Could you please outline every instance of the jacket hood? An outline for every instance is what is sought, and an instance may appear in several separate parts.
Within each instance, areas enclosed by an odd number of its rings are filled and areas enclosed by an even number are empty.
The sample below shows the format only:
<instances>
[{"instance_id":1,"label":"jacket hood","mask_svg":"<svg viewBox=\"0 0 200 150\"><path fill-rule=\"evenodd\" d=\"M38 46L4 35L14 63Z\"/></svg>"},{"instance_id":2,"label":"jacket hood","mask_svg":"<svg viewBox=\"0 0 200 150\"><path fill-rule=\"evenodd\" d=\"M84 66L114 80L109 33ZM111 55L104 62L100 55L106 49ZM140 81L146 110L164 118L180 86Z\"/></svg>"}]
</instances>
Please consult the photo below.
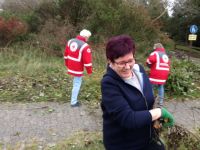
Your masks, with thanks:
<instances>
[{"instance_id":1,"label":"jacket hood","mask_svg":"<svg viewBox=\"0 0 200 150\"><path fill-rule=\"evenodd\" d=\"M82 41L86 42L86 38L82 36L78 35L76 38Z\"/></svg>"},{"instance_id":2,"label":"jacket hood","mask_svg":"<svg viewBox=\"0 0 200 150\"><path fill-rule=\"evenodd\" d=\"M155 51L165 52L165 49L163 48L156 48Z\"/></svg>"}]
</instances>

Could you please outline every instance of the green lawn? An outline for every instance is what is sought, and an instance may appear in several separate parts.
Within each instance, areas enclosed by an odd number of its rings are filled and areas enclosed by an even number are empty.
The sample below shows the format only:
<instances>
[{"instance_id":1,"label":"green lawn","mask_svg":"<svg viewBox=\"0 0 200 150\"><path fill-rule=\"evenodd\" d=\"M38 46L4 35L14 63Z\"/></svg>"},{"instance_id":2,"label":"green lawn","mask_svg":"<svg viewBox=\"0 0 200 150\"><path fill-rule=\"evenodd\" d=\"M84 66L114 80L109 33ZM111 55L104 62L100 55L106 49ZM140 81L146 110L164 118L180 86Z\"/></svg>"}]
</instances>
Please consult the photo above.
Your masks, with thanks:
<instances>
[{"instance_id":1,"label":"green lawn","mask_svg":"<svg viewBox=\"0 0 200 150\"><path fill-rule=\"evenodd\" d=\"M192 47L181 45L176 45L176 49L182 51L191 56L195 57L200 58L200 48L198 47Z\"/></svg>"}]
</instances>

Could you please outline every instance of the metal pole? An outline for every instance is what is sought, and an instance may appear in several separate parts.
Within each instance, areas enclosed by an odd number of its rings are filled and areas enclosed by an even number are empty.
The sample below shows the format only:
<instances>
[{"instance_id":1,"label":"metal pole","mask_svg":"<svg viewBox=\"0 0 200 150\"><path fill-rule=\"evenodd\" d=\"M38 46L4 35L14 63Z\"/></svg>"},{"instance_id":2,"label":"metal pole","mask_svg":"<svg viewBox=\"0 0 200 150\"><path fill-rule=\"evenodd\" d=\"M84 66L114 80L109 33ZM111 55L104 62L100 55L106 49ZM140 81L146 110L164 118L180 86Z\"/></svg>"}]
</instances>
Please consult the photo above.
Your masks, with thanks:
<instances>
[{"instance_id":1,"label":"metal pole","mask_svg":"<svg viewBox=\"0 0 200 150\"><path fill-rule=\"evenodd\" d=\"M189 45L190 48L192 48L192 40L190 40Z\"/></svg>"}]
</instances>

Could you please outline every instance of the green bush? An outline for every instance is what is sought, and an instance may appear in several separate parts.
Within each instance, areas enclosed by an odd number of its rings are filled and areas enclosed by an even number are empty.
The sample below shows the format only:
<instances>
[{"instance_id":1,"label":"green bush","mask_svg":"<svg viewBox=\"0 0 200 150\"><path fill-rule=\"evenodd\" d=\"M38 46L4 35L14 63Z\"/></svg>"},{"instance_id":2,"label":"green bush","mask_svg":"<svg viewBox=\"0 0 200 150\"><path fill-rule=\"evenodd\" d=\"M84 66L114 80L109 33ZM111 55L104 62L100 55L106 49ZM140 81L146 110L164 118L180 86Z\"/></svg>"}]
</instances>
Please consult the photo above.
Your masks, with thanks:
<instances>
[{"instance_id":1,"label":"green bush","mask_svg":"<svg viewBox=\"0 0 200 150\"><path fill-rule=\"evenodd\" d=\"M56 17L58 14L58 10L57 1L52 1L54 0L50 1L47 1L48 0L44 1L40 1L42 2L36 7L35 11L36 15L40 17L42 19L43 23L47 20L49 19L56 18Z\"/></svg>"},{"instance_id":2,"label":"green bush","mask_svg":"<svg viewBox=\"0 0 200 150\"><path fill-rule=\"evenodd\" d=\"M90 1L90 6L93 13L89 16L85 22L85 25L91 29L94 33L94 38L97 39L105 39L105 37L110 37L110 36L122 34L126 34L130 35L137 41L144 42L142 41L148 42L152 41L156 38L158 38L158 33L159 31L150 23L151 19L146 10L145 7L141 6L137 6L132 3L130 4L129 5L128 1L116 0L103 0L99 1Z\"/></svg>"},{"instance_id":3,"label":"green bush","mask_svg":"<svg viewBox=\"0 0 200 150\"><path fill-rule=\"evenodd\" d=\"M171 94L179 96L189 96L196 90L195 88L195 84L198 84L200 75L200 66L196 65L193 63L187 60L178 60L174 58L173 60L172 58L171 69L170 73L166 86L166 90Z\"/></svg>"},{"instance_id":4,"label":"green bush","mask_svg":"<svg viewBox=\"0 0 200 150\"><path fill-rule=\"evenodd\" d=\"M147 44L154 43L155 39L159 39L161 36L158 25L155 27L153 23L151 23L151 17L149 14L147 9L142 5L137 5L132 2L128 1L118 0L81 0L54 0L52 1L45 1L40 3L28 12L24 13L18 13L16 14L12 13L6 15L17 15L25 21L29 26L29 32L38 32L42 31L43 27L50 20L55 20L55 22L59 22L61 24L58 26L66 26L70 25L73 27L67 27L67 32L73 29L74 37L82 28L87 28L92 31L92 36L90 40L96 43L103 42L109 37L120 34L128 34L132 36L136 41ZM65 34L70 38L69 35Z\"/></svg>"},{"instance_id":5,"label":"green bush","mask_svg":"<svg viewBox=\"0 0 200 150\"><path fill-rule=\"evenodd\" d=\"M0 14L0 16L6 20L10 19L8 18L16 17L16 14L13 13L9 11L2 11Z\"/></svg>"},{"instance_id":6,"label":"green bush","mask_svg":"<svg viewBox=\"0 0 200 150\"><path fill-rule=\"evenodd\" d=\"M87 28L91 30L94 35L90 38L95 42L101 42L105 40L105 38L115 35L122 34L128 34L134 37L138 41L148 41L148 42L152 41L156 38L159 38L159 27L155 27L151 22L151 18L148 13L148 10L143 6L138 6L133 3L129 3L129 1L117 0L86 0L58 0L57 3L58 14L57 15L61 16L61 19L70 23L76 28L76 31L80 31L83 28Z\"/></svg>"},{"instance_id":7,"label":"green bush","mask_svg":"<svg viewBox=\"0 0 200 150\"><path fill-rule=\"evenodd\" d=\"M29 32L38 32L41 26L41 19L37 14L33 12L29 12L29 13L21 15L21 17L25 22L26 20L27 25L28 23L29 28Z\"/></svg>"},{"instance_id":8,"label":"green bush","mask_svg":"<svg viewBox=\"0 0 200 150\"><path fill-rule=\"evenodd\" d=\"M89 0L58 0L56 4L57 4L58 8L59 15L61 16L62 20L69 20L71 24L75 25L73 26L78 26L79 24L83 22L90 16L92 12L91 12ZM94 2L96 2L95 0Z\"/></svg>"}]
</instances>

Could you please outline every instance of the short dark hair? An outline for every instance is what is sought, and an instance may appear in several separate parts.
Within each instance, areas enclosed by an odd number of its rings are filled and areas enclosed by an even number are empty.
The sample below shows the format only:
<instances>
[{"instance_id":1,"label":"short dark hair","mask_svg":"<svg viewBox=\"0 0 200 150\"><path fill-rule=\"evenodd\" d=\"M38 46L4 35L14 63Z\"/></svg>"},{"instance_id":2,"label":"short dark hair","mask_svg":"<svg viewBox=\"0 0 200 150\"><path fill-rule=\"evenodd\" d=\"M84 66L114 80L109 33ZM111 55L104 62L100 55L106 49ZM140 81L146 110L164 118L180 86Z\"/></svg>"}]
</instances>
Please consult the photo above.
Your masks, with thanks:
<instances>
[{"instance_id":1,"label":"short dark hair","mask_svg":"<svg viewBox=\"0 0 200 150\"><path fill-rule=\"evenodd\" d=\"M106 55L107 59L108 59L112 62L114 62L114 60L120 57L122 57L131 52L132 52L134 56L135 52L135 45L134 41L130 36L126 35L120 35L112 37L108 40L108 41L106 45Z\"/></svg>"}]
</instances>

